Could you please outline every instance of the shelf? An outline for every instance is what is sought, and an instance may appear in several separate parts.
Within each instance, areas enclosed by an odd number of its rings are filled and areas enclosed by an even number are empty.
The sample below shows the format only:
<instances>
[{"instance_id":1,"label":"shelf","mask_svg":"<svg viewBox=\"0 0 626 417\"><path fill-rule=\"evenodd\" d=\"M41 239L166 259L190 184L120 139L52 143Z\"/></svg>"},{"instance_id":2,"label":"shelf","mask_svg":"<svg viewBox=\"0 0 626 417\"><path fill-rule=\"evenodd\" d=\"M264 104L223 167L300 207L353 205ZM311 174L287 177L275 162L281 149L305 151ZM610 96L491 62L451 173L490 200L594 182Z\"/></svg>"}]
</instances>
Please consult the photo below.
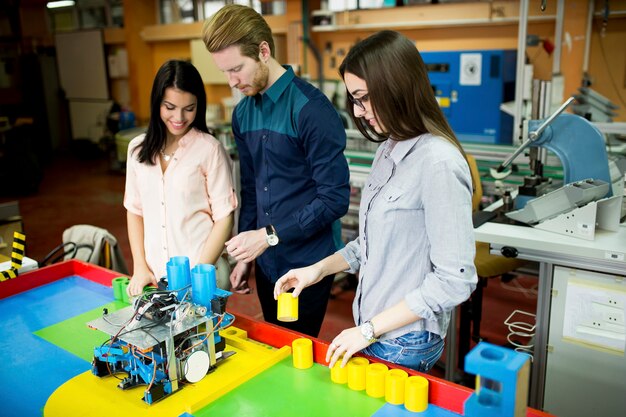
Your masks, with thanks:
<instances>
[{"instance_id":1,"label":"shelf","mask_svg":"<svg viewBox=\"0 0 626 417\"><path fill-rule=\"evenodd\" d=\"M316 26L312 28L312 32L328 32L351 31L361 31L380 30L387 29L391 30L406 29L428 29L433 28L463 26L467 27L476 26L491 26L517 24L519 19L515 16L510 18L463 19L453 20L448 19L437 21L429 21L417 23L413 22L373 23L366 24L332 25ZM555 21L556 15L548 15L546 16L533 16L528 18L529 23L538 22L546 22Z\"/></svg>"},{"instance_id":2,"label":"shelf","mask_svg":"<svg viewBox=\"0 0 626 417\"><path fill-rule=\"evenodd\" d=\"M455 27L507 25L517 24L519 20L519 3L510 1L495 1L490 3L484 2L444 4L427 4L390 8L345 11L334 13L334 24L311 27L313 32L360 31L366 31L386 29L425 29L449 27ZM556 20L554 4L545 12L538 12L539 8L534 6L536 2L531 2L532 4L529 8L528 22L548 22Z\"/></svg>"},{"instance_id":3,"label":"shelf","mask_svg":"<svg viewBox=\"0 0 626 417\"><path fill-rule=\"evenodd\" d=\"M141 36L144 41L149 42L172 41L179 40L196 39L201 38L203 22L195 22L193 23L178 23L157 25L145 26L141 32Z\"/></svg>"},{"instance_id":4,"label":"shelf","mask_svg":"<svg viewBox=\"0 0 626 417\"><path fill-rule=\"evenodd\" d=\"M201 22L185 23L177 23L156 25L144 26L140 37L147 42L173 41L199 39L202 37L202 29L205 22ZM287 19L285 15L266 15L264 18L272 30L273 35L286 34L288 25Z\"/></svg>"},{"instance_id":5,"label":"shelf","mask_svg":"<svg viewBox=\"0 0 626 417\"><path fill-rule=\"evenodd\" d=\"M626 17L626 9L615 9L611 8L610 10L609 8L608 18L622 18ZM600 19L604 19L606 15L603 9L604 8L603 4L599 4L601 5L596 5L596 9L594 15L595 18Z\"/></svg>"}]
</instances>

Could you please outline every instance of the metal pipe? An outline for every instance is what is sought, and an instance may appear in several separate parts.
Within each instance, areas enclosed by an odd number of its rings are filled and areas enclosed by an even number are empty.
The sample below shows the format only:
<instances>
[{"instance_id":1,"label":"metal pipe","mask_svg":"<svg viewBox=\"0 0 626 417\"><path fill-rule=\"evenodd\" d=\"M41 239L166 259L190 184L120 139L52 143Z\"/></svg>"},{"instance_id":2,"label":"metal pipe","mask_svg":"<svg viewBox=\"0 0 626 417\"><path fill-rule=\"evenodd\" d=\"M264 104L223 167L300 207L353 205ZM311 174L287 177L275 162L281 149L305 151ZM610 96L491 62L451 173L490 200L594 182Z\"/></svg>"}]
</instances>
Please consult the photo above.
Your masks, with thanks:
<instances>
[{"instance_id":1,"label":"metal pipe","mask_svg":"<svg viewBox=\"0 0 626 417\"><path fill-rule=\"evenodd\" d=\"M515 150L513 154L512 154L498 167L496 171L498 172L502 172L512 163L514 159L532 143L532 141L530 138L525 141Z\"/></svg>"},{"instance_id":2,"label":"metal pipe","mask_svg":"<svg viewBox=\"0 0 626 417\"><path fill-rule=\"evenodd\" d=\"M626 10L606 10L602 12L598 12L593 15L596 17L601 17L607 19L611 17L615 17L619 18L625 16L626 14Z\"/></svg>"},{"instance_id":3,"label":"metal pipe","mask_svg":"<svg viewBox=\"0 0 626 417\"><path fill-rule=\"evenodd\" d=\"M541 97L540 99L541 93L541 85L542 81L538 79L532 79L531 102L531 119L540 119L540 110L539 112L540 107Z\"/></svg>"},{"instance_id":4,"label":"metal pipe","mask_svg":"<svg viewBox=\"0 0 626 417\"><path fill-rule=\"evenodd\" d=\"M526 43L528 16L528 0L520 0L518 34L517 61L516 75L515 94L514 123L513 129L514 133L513 143L515 143L519 140L521 140L521 130L522 116L524 97L524 77L526 57Z\"/></svg>"},{"instance_id":5,"label":"metal pipe","mask_svg":"<svg viewBox=\"0 0 626 417\"><path fill-rule=\"evenodd\" d=\"M530 116L532 120L541 119L542 105L545 93L544 88L544 80L534 79L532 80L531 101L531 112ZM530 148L528 153L530 170L536 175L537 173L536 169L538 165L537 163L538 159L538 148Z\"/></svg>"},{"instance_id":6,"label":"metal pipe","mask_svg":"<svg viewBox=\"0 0 626 417\"><path fill-rule=\"evenodd\" d=\"M541 83L541 91L539 115L539 119L543 119L548 116L551 110L552 102L552 82L543 80ZM548 152L546 148L542 147L536 147L537 151L536 156L538 162L534 170L535 174L543 177L543 168L547 162Z\"/></svg>"},{"instance_id":7,"label":"metal pipe","mask_svg":"<svg viewBox=\"0 0 626 417\"><path fill-rule=\"evenodd\" d=\"M552 121L566 109L575 99L575 97L570 97L567 101L560 106L551 116L540 125L538 129L529 133L529 139L532 141L536 140L543 132Z\"/></svg>"},{"instance_id":8,"label":"metal pipe","mask_svg":"<svg viewBox=\"0 0 626 417\"><path fill-rule=\"evenodd\" d=\"M557 0L557 8L555 28L555 47L553 53L553 65L552 74L560 74L561 61L562 47L563 29L564 15L564 0Z\"/></svg>"},{"instance_id":9,"label":"metal pipe","mask_svg":"<svg viewBox=\"0 0 626 417\"><path fill-rule=\"evenodd\" d=\"M574 97L570 97L567 101L560 106L549 118L542 123L538 129L529 133L528 139L523 142L497 169L496 172L502 172L512 163L514 159L542 134L546 127L572 103L575 99Z\"/></svg>"},{"instance_id":10,"label":"metal pipe","mask_svg":"<svg viewBox=\"0 0 626 417\"><path fill-rule=\"evenodd\" d=\"M594 0L589 0L589 6L587 20L587 24L585 38L584 54L583 61L583 65L582 69L583 75L587 74L589 66L590 47L592 32L594 11L595 7Z\"/></svg>"},{"instance_id":11,"label":"metal pipe","mask_svg":"<svg viewBox=\"0 0 626 417\"><path fill-rule=\"evenodd\" d=\"M537 119L543 119L549 115L552 107L552 81L542 81L541 90L542 88L542 94L540 98L540 105L539 114Z\"/></svg>"}]
</instances>

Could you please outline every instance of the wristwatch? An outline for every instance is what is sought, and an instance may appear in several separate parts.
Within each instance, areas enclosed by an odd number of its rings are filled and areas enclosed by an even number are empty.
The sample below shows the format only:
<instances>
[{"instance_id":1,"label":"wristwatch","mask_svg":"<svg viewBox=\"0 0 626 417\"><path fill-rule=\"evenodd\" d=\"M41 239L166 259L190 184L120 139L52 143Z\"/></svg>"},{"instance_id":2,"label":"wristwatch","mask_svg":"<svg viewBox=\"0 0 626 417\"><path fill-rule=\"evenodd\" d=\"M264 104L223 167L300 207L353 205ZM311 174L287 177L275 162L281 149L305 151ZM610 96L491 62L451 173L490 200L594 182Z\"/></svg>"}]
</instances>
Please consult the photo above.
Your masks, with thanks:
<instances>
[{"instance_id":1,"label":"wristwatch","mask_svg":"<svg viewBox=\"0 0 626 417\"><path fill-rule=\"evenodd\" d=\"M366 340L371 344L377 341L378 340L375 336L374 326L372 325L371 321L367 321L361 325L360 328L361 333Z\"/></svg>"},{"instance_id":2,"label":"wristwatch","mask_svg":"<svg viewBox=\"0 0 626 417\"><path fill-rule=\"evenodd\" d=\"M269 246L275 246L279 243L279 239L273 226L271 224L266 226L266 231L267 237L266 235L266 240Z\"/></svg>"}]
</instances>

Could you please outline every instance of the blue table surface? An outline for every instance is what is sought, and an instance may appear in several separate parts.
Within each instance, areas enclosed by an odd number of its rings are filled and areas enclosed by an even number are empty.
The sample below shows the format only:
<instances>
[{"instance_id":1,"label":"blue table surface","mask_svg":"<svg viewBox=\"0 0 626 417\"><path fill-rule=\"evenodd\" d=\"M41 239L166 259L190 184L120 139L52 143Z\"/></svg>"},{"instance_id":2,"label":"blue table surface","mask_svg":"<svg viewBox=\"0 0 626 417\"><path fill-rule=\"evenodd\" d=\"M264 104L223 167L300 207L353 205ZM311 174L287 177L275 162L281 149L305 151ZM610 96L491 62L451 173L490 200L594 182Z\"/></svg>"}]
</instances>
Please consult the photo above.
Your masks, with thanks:
<instances>
[{"instance_id":1,"label":"blue table surface","mask_svg":"<svg viewBox=\"0 0 626 417\"><path fill-rule=\"evenodd\" d=\"M113 301L112 288L75 276L71 276L46 285L0 300L0 329L2 336L0 340L0 356L3 362L0 368L0 380L4 381L4 387L0 392L1 415L5 417L41 416L48 397L62 384L73 377L90 369L92 364L45 340L34 334L38 330L63 321Z\"/></svg>"}]
</instances>

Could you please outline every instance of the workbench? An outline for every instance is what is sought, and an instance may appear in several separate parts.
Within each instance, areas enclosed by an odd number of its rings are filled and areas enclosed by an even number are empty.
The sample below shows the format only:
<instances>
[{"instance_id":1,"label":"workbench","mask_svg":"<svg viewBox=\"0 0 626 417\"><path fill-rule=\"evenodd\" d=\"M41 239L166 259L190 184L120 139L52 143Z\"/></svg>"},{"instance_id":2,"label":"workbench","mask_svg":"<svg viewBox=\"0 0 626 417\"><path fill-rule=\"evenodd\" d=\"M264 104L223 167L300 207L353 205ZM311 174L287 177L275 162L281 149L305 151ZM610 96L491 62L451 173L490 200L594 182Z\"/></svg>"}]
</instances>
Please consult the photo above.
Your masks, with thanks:
<instances>
[{"instance_id":1,"label":"workbench","mask_svg":"<svg viewBox=\"0 0 626 417\"><path fill-rule=\"evenodd\" d=\"M303 335L237 314L234 324L219 333L226 339L227 350L234 350L236 354L227 359L198 383L186 385L183 389L156 403L149 405L141 401L142 387L125 390L117 388L118 379L113 376L98 378L90 372L94 347L107 339L105 334L89 328L84 324L102 314L103 308L122 308L114 298L111 282L119 273L76 260L70 260L32 271L0 284L0 314L3 339L0 345L0 354L3 359L0 376L4 386L0 393L3 416L120 416L124 415L193 416L237 415L242 416L382 416L395 417L411 415L449 417L462 415L464 403L473 390L424 374L429 381L429 405L426 411L418 414L407 411L403 405L391 405L382 398L371 398L363 391L353 391L345 385L332 383L324 358L327 348L326 342L313 338L314 367L304 370L293 368L290 344ZM547 417L546 413L530 409L526 412L528 417ZM414 371L408 370L409 375L417 375Z\"/></svg>"},{"instance_id":2,"label":"workbench","mask_svg":"<svg viewBox=\"0 0 626 417\"><path fill-rule=\"evenodd\" d=\"M490 243L492 254L515 253L518 258L539 262L538 296L529 405L557 415L570 417L626 415L626 402L624 395L626 385L625 329L624 318L626 314L626 224L622 223L617 232L596 230L595 240L590 241L525 226L488 222L475 229L475 240Z\"/></svg>"}]
</instances>

